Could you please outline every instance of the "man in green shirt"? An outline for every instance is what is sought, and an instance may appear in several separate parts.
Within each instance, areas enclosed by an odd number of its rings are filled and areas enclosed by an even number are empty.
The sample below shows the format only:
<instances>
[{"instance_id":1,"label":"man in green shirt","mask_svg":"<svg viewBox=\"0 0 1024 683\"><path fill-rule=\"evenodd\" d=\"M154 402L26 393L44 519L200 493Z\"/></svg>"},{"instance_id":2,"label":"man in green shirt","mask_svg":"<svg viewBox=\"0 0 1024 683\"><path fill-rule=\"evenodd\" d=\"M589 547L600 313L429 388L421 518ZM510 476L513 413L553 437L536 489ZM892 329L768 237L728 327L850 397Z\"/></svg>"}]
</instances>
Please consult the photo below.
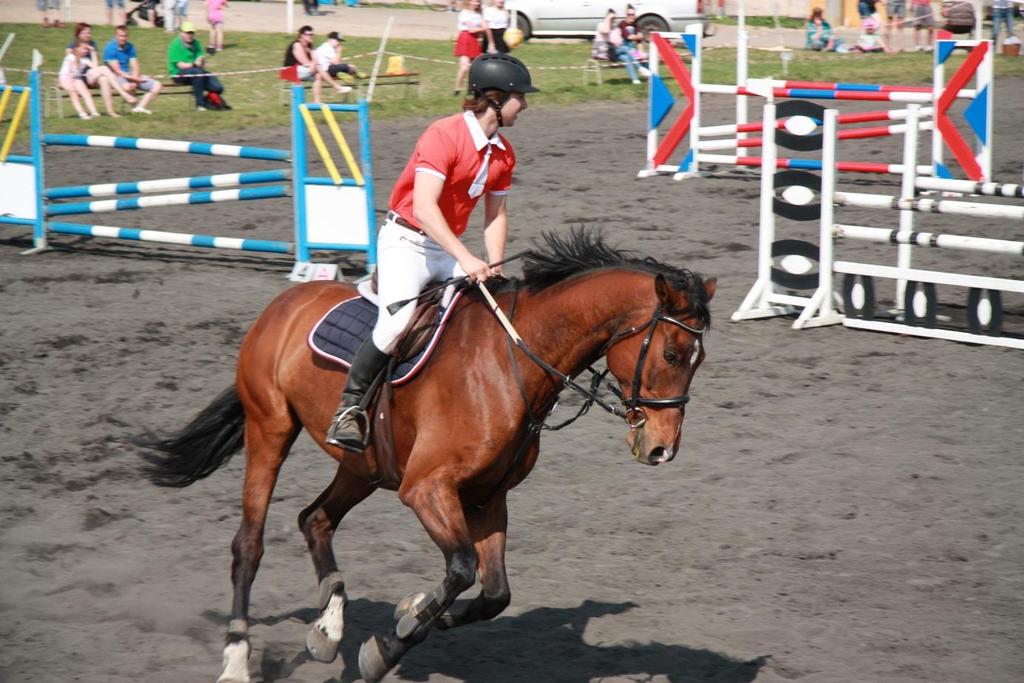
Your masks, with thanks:
<instances>
[{"instance_id":1,"label":"man in green shirt","mask_svg":"<svg viewBox=\"0 0 1024 683\"><path fill-rule=\"evenodd\" d=\"M181 23L179 36L172 40L168 49L168 70L175 84L186 84L192 86L197 111L205 111L210 108L217 109L231 109L222 95L224 88L218 79L204 69L204 54L200 42L195 36L195 27L192 22L186 21Z\"/></svg>"}]
</instances>

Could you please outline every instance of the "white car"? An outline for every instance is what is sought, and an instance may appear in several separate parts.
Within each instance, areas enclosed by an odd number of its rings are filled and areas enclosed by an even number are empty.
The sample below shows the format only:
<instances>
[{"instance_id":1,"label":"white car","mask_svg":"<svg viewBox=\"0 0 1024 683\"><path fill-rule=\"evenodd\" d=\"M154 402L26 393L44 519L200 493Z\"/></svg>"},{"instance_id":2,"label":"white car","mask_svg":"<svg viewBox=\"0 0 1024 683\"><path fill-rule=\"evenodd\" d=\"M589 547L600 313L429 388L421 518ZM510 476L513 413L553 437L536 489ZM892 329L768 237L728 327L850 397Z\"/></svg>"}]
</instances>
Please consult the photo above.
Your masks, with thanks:
<instances>
[{"instance_id":1,"label":"white car","mask_svg":"<svg viewBox=\"0 0 1024 683\"><path fill-rule=\"evenodd\" d=\"M627 0L507 0L507 9L516 11L518 27L523 33L524 40L531 37L558 36L593 37L597 23L603 19L608 9L615 9L620 18L625 15ZM645 35L652 31L684 31L688 24L701 23L707 26L704 6L706 0L656 0L652 2L632 2L637 14L637 29Z\"/></svg>"}]
</instances>

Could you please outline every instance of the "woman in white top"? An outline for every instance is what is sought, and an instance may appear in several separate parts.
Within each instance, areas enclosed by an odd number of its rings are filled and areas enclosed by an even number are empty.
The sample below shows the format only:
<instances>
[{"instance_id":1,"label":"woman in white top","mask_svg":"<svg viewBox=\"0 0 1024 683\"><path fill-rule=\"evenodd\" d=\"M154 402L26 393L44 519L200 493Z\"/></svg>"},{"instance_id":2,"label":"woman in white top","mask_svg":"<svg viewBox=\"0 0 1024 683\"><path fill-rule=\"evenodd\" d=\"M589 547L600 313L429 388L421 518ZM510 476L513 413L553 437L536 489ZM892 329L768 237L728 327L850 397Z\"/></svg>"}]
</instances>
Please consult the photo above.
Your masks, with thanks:
<instances>
[{"instance_id":1,"label":"woman in white top","mask_svg":"<svg viewBox=\"0 0 1024 683\"><path fill-rule=\"evenodd\" d=\"M505 0L492 0L490 4L483 10L483 19L486 26L489 30L490 36L489 46L484 46L489 53L508 53L509 49L504 40L504 34L510 23L510 13L505 7Z\"/></svg>"},{"instance_id":2,"label":"woman in white top","mask_svg":"<svg viewBox=\"0 0 1024 683\"><path fill-rule=\"evenodd\" d=\"M470 63L482 53L480 36L490 34L481 14L481 0L464 0L458 16L458 34L454 48L454 55L460 58L454 88L454 93L457 97L461 92L462 85L470 68Z\"/></svg>"},{"instance_id":3,"label":"woman in white top","mask_svg":"<svg viewBox=\"0 0 1024 683\"><path fill-rule=\"evenodd\" d=\"M68 94L72 104L81 119L87 119L100 116L85 81L85 74L91 63L89 56L89 46L85 43L80 43L66 54L61 66L58 77L60 85Z\"/></svg>"}]
</instances>

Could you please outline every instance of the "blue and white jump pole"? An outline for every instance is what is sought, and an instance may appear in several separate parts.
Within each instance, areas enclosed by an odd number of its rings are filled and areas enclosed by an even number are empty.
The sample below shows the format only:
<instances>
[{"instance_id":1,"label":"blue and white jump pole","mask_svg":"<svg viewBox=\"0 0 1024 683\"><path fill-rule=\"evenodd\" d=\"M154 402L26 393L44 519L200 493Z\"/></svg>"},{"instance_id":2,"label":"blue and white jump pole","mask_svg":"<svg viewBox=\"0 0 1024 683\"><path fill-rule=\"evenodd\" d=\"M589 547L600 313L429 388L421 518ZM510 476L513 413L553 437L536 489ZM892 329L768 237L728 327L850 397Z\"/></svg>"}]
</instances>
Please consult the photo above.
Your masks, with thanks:
<instances>
[{"instance_id":1,"label":"blue and white jump pole","mask_svg":"<svg viewBox=\"0 0 1024 683\"><path fill-rule=\"evenodd\" d=\"M0 202L0 223L33 227L33 252L45 250L49 233L177 244L198 247L292 254L297 256L291 279L303 279L296 274L313 272L312 251L361 251L367 253L367 271L376 265L373 177L368 104L363 100L355 105L305 105L302 86L292 89L293 149L287 150L184 141L85 135L50 135L42 131L39 71L32 70L28 86L0 86L0 107L16 94L21 98L0 156L0 179L6 190ZM44 146L78 146L155 151L262 160L291 163L291 168L185 177L46 188L45 181ZM247 239L103 225L91 225L50 220L54 217L126 211L156 207L282 198L295 197L294 241ZM306 137L311 135L323 157L327 153L309 111L323 110L349 164L354 178L342 178L330 159L324 161L333 171L331 179L309 176ZM331 112L357 113L359 121L359 163L352 156ZM25 103L30 105L30 155L8 155ZM58 200L95 197L117 197L98 201L64 202ZM209 191L162 194L153 193L214 188ZM134 194L151 196L122 198Z\"/></svg>"}]
</instances>

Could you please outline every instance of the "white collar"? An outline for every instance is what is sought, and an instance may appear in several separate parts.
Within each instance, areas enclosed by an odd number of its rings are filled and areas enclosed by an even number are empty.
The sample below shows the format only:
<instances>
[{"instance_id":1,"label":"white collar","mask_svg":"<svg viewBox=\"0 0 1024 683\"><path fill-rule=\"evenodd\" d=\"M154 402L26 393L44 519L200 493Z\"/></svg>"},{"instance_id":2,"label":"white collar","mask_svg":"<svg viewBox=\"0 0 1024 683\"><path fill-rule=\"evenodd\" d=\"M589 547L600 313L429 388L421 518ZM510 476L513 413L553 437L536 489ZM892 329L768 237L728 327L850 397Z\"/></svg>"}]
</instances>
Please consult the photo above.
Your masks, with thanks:
<instances>
[{"instance_id":1,"label":"white collar","mask_svg":"<svg viewBox=\"0 0 1024 683\"><path fill-rule=\"evenodd\" d=\"M464 111L463 117L469 130L475 146L476 150L479 151L489 143L494 145L504 151L505 147L497 131L489 140L485 135L478 119L471 111Z\"/></svg>"}]
</instances>

